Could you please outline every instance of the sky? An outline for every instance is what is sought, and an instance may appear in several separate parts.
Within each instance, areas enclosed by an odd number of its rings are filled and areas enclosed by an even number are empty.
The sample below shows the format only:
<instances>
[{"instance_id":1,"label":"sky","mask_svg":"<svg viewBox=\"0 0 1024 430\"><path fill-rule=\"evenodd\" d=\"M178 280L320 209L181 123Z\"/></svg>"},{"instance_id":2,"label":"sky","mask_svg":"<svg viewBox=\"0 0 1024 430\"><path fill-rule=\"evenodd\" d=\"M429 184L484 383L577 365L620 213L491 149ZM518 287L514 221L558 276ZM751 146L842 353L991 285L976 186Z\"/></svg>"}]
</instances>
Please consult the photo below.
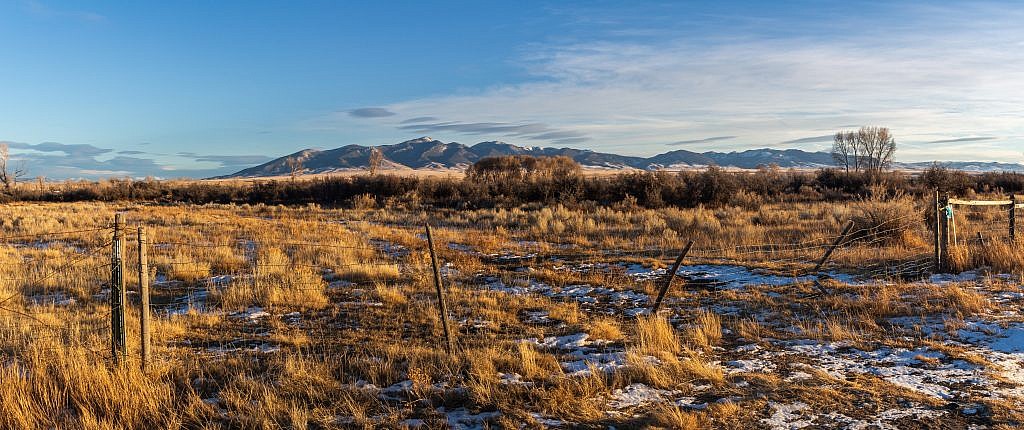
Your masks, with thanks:
<instances>
[{"instance_id":1,"label":"sky","mask_svg":"<svg viewBox=\"0 0 1024 430\"><path fill-rule=\"evenodd\" d=\"M1024 4L1013 2L772 2L436 1L432 2L256 1L93 2L64 0L0 0L0 139L33 178L92 178L108 176L203 177L229 173L303 149L392 144L422 136L468 144L494 139L524 146L572 147L644 157L673 150L734 151L766 147L828 150L834 132L864 126L888 126L897 138L897 161L954 160L1024 162Z\"/></svg>"}]
</instances>

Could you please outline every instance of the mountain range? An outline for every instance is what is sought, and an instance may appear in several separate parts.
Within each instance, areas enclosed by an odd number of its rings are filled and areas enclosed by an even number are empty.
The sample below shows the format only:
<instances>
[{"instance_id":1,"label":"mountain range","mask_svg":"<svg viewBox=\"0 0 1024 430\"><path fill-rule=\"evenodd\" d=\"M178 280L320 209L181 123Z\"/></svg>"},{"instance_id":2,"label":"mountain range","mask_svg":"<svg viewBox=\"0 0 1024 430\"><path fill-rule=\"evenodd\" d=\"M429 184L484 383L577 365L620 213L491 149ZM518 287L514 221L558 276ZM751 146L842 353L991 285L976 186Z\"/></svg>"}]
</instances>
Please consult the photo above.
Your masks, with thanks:
<instances>
[{"instance_id":1,"label":"mountain range","mask_svg":"<svg viewBox=\"0 0 1024 430\"><path fill-rule=\"evenodd\" d=\"M382 170L411 169L464 169L481 158L506 155L567 156L587 168L622 170L633 169L645 170L698 168L713 165L732 168L750 169L775 164L782 168L813 169L832 166L832 156L826 152L810 152L797 149L759 149L736 152L696 152L685 150L676 150L649 157L627 156L570 148L525 147L497 141L481 142L471 146L458 143L446 143L427 136L395 144L378 146L383 156ZM367 169L373 146L347 145L334 149L325 150L307 149L219 178L245 178L288 175L291 170L288 159L301 160L304 174L315 174ZM971 172L1004 171L1024 172L1024 165L993 162L944 162L948 167ZM918 170L931 166L931 162L895 163L897 169Z\"/></svg>"}]
</instances>

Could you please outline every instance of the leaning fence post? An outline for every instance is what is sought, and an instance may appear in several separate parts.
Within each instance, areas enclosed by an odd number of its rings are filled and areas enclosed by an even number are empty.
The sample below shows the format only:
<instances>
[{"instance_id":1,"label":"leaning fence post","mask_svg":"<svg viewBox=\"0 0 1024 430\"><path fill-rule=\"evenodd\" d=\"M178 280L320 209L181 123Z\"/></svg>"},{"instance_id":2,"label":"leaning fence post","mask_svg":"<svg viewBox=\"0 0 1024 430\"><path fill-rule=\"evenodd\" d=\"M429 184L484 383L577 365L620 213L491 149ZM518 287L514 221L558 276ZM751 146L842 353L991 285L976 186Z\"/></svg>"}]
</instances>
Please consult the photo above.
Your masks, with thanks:
<instances>
[{"instance_id":1,"label":"leaning fence post","mask_svg":"<svg viewBox=\"0 0 1024 430\"><path fill-rule=\"evenodd\" d=\"M112 245L110 299L111 317L111 337L112 357L115 364L124 364L127 358L124 305L126 300L125 290L124 267L123 218L122 213L115 213Z\"/></svg>"},{"instance_id":2,"label":"leaning fence post","mask_svg":"<svg viewBox=\"0 0 1024 430\"><path fill-rule=\"evenodd\" d=\"M445 338L445 349L448 354L452 353L454 344L448 324L448 314L443 292L440 270L435 249L431 228L428 223L426 226L426 232L431 260L433 269L433 276L436 289L438 304L438 308Z\"/></svg>"},{"instance_id":3,"label":"leaning fence post","mask_svg":"<svg viewBox=\"0 0 1024 430\"><path fill-rule=\"evenodd\" d=\"M651 310L651 315L655 315L660 309L663 300L674 279L679 268L683 260L690 250L694 242L693 241L689 241L677 258L668 274L667 279L660 290Z\"/></svg>"},{"instance_id":4,"label":"leaning fence post","mask_svg":"<svg viewBox=\"0 0 1024 430\"><path fill-rule=\"evenodd\" d=\"M817 275L818 273L829 259L837 248L843 243L851 232L855 224L851 219L845 226L840 235L826 251L825 253L816 265L812 273ZM822 293L827 293L823 286L816 280L815 284Z\"/></svg>"},{"instance_id":5,"label":"leaning fence post","mask_svg":"<svg viewBox=\"0 0 1024 430\"><path fill-rule=\"evenodd\" d=\"M150 323L150 297L148 273L147 240L146 232L144 227L138 227L138 278L141 302L140 309L141 362L141 367L144 372L150 361L151 355L150 342L151 344Z\"/></svg>"}]
</instances>

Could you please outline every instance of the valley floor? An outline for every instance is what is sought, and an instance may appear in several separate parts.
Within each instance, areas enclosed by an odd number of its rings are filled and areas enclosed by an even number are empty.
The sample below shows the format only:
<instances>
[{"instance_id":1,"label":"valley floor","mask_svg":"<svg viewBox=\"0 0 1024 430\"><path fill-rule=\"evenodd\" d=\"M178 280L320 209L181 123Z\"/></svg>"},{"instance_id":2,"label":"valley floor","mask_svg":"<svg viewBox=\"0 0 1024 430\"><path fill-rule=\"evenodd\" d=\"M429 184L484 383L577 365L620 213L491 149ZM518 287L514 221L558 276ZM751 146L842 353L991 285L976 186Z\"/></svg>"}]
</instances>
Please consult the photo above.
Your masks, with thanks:
<instances>
[{"instance_id":1,"label":"valley floor","mask_svg":"<svg viewBox=\"0 0 1024 430\"><path fill-rule=\"evenodd\" d=\"M982 230L990 242L962 242L955 256L956 274L934 274L927 224L913 202L867 202L847 205L820 203L749 209L523 208L504 210L450 211L408 207L329 209L313 207L63 204L7 205L0 213L0 426L4 428L778 428L1017 428L1024 413L1024 325L1020 243L998 244L993 221L981 212L959 227L963 238ZM114 366L110 346L110 223L116 210L124 212L129 227L146 227L153 296L153 362L140 371L139 303L135 285L136 243L129 241L128 363ZM431 223L455 349L447 353L424 227ZM682 264L657 316L650 309L676 256L690 240L696 242ZM819 270L814 268L848 219L859 220L853 234ZM876 224L862 224L863 213L887 204L904 206Z\"/></svg>"}]
</instances>

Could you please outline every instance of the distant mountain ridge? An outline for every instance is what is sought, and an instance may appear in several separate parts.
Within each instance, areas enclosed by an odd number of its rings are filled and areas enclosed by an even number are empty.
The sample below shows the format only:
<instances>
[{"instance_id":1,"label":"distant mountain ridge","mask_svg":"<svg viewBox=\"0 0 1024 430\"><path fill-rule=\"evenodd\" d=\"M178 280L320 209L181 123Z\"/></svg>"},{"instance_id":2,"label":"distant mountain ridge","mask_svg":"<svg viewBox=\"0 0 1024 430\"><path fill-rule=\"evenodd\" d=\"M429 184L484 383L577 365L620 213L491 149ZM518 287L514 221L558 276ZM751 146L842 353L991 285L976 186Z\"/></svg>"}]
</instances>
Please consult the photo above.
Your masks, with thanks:
<instances>
[{"instance_id":1,"label":"distant mountain ridge","mask_svg":"<svg viewBox=\"0 0 1024 430\"><path fill-rule=\"evenodd\" d=\"M752 169L773 164L783 168L819 168L832 166L832 156L826 152L810 152L797 149L759 149L728 153L711 151L701 153L685 150L676 150L649 157L626 156L571 148L524 147L498 141L488 141L469 146L459 143L446 143L427 136L395 144L378 146L384 158L382 170L405 169L464 169L481 158L506 155L567 156L585 167L617 170L632 169L648 170L698 168L711 165L735 168ZM357 145L347 145L334 149L325 150L307 149L219 178L244 178L288 175L291 169L287 160L292 157L301 160L306 173L314 174L367 169L372 147ZM1024 165L993 162L947 162L948 167L972 172L1005 171L1024 172ZM927 168L931 162L917 163L895 163L897 168L915 170Z\"/></svg>"}]
</instances>

